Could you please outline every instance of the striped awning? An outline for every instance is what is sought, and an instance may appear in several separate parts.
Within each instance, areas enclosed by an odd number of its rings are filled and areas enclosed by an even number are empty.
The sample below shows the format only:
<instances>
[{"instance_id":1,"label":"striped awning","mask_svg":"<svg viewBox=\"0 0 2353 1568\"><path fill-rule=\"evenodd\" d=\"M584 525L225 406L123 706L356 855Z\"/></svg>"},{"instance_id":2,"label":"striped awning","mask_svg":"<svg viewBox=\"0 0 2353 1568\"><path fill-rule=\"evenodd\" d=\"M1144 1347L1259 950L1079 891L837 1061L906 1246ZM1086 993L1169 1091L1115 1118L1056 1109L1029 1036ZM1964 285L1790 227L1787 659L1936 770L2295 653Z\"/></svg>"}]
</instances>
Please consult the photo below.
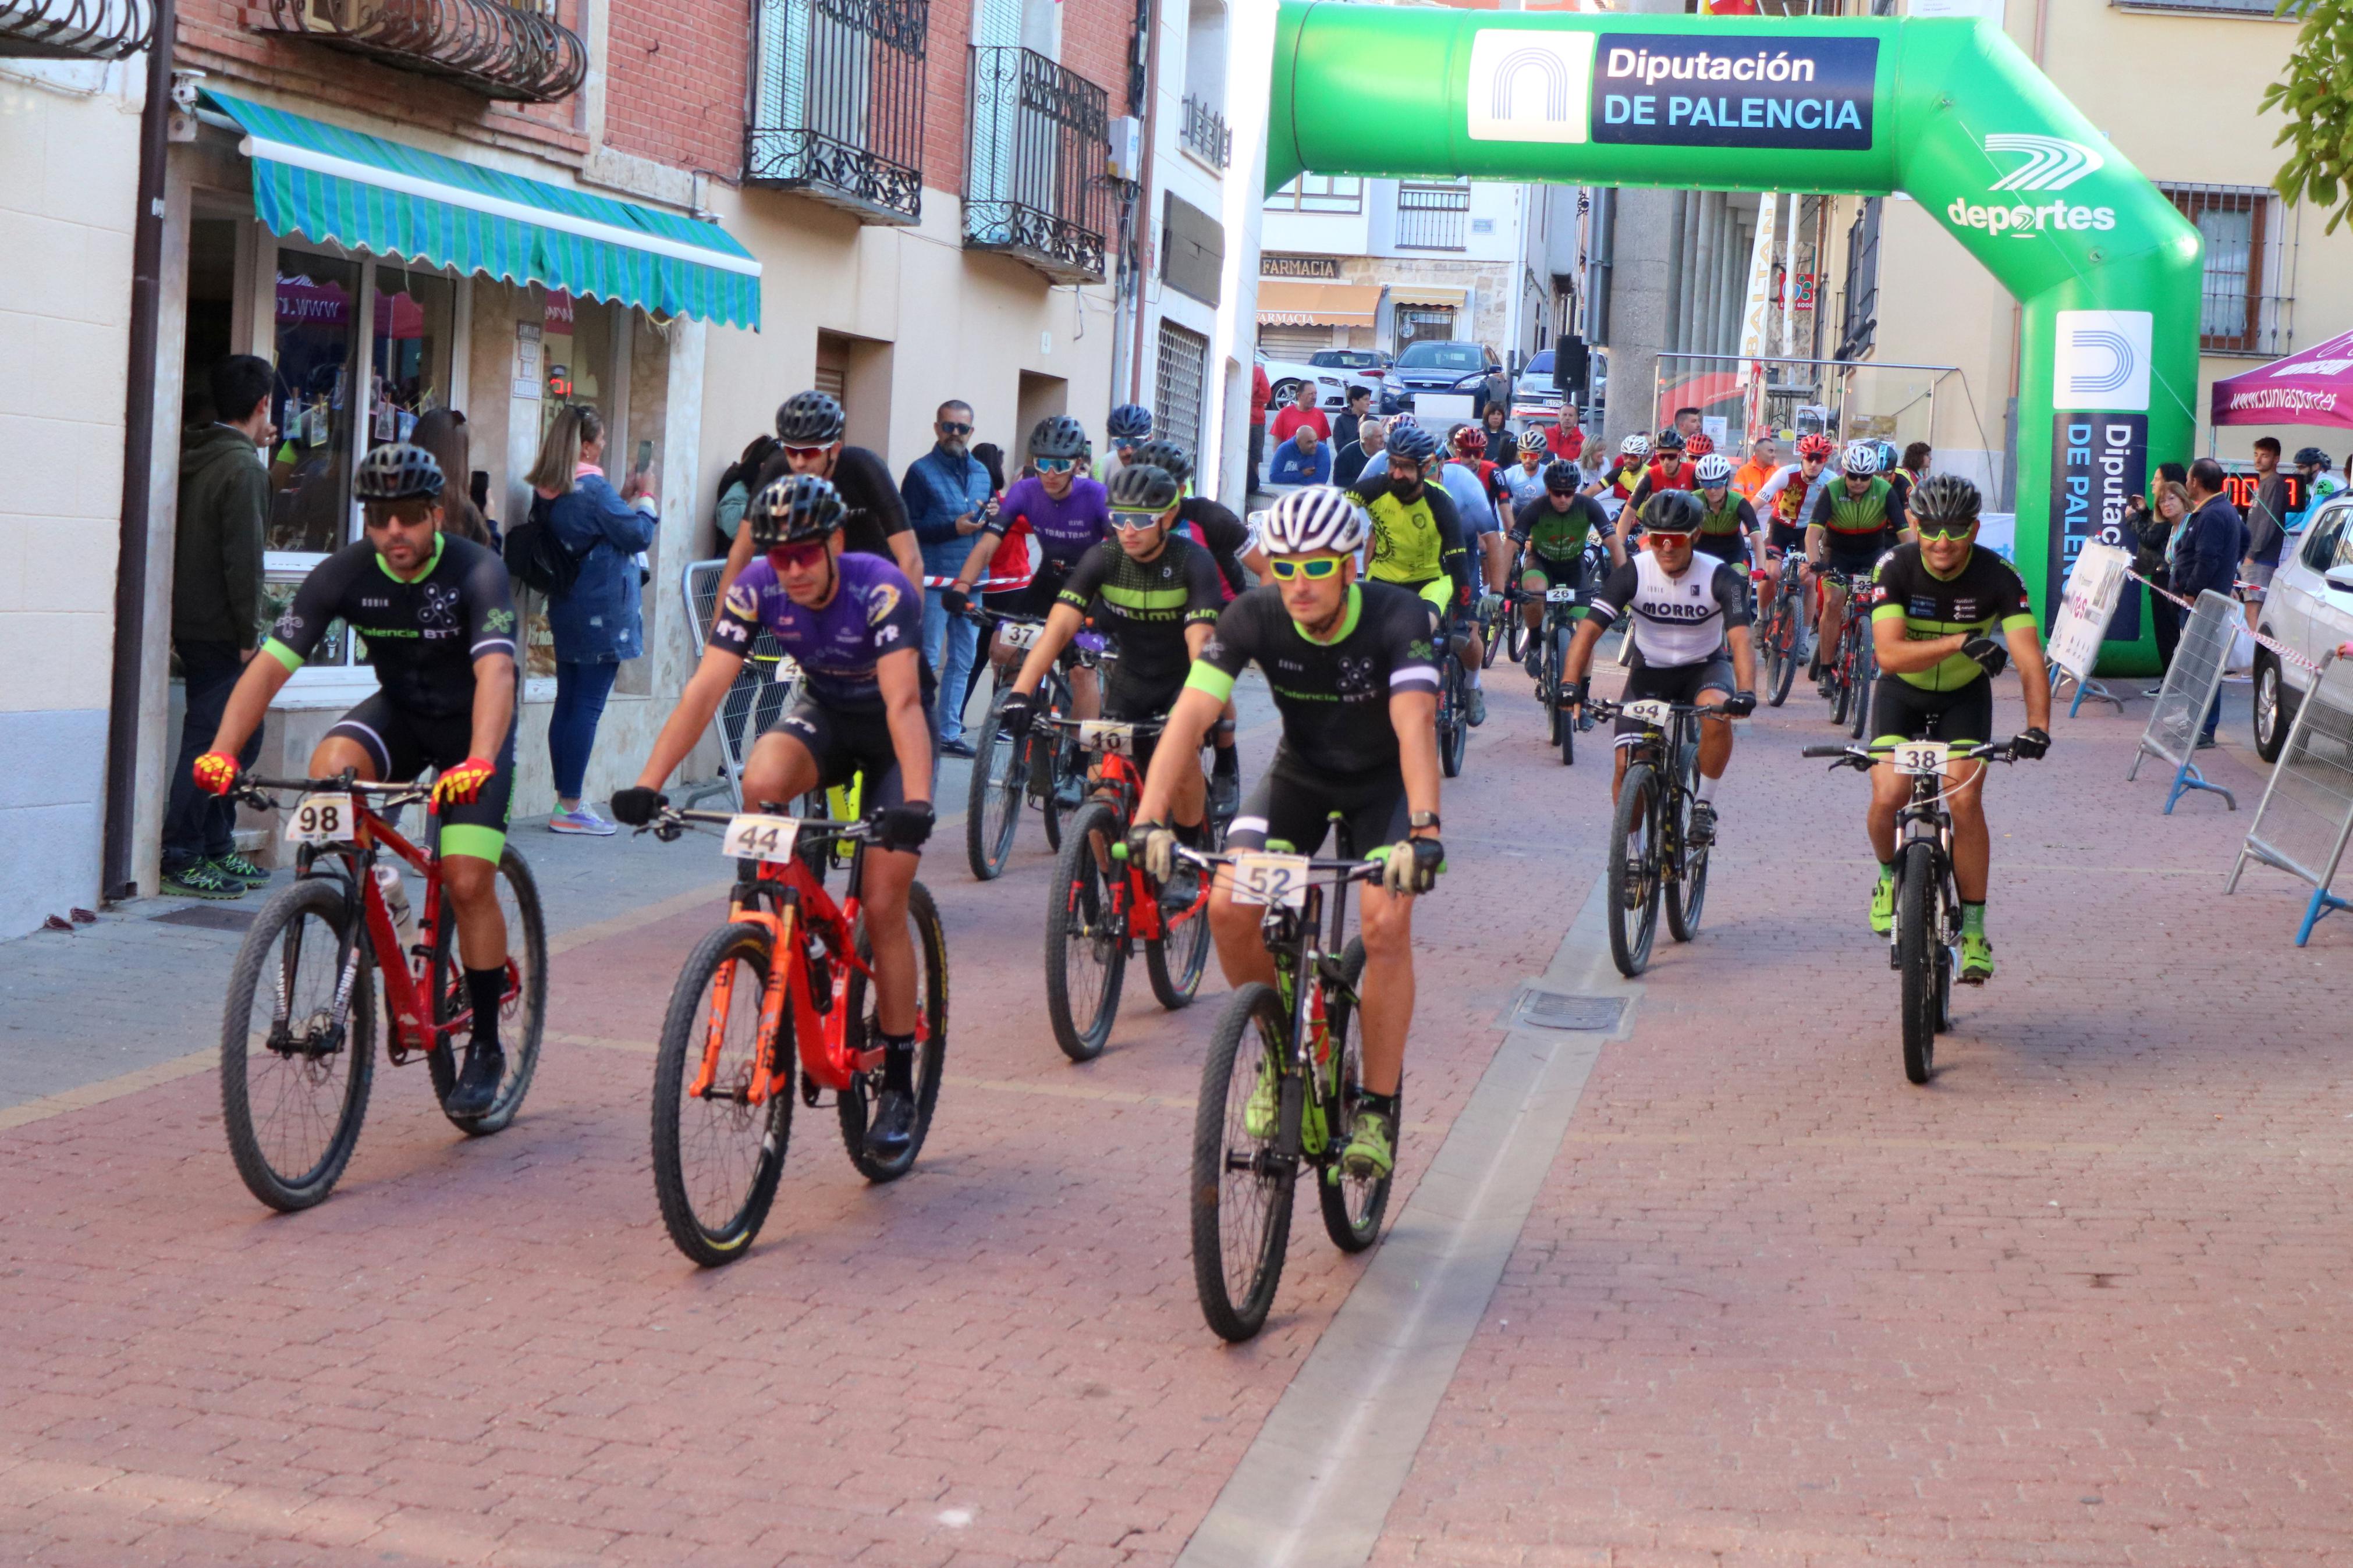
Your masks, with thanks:
<instances>
[{"instance_id":1,"label":"striped awning","mask_svg":"<svg viewBox=\"0 0 2353 1568\"><path fill-rule=\"evenodd\" d=\"M593 298L617 300L656 312L758 329L761 265L743 246L714 225L498 170L208 90L204 97L248 133L239 150L253 161L253 191L258 214L270 231Z\"/></svg>"},{"instance_id":2,"label":"striped awning","mask_svg":"<svg viewBox=\"0 0 2353 1568\"><path fill-rule=\"evenodd\" d=\"M1261 325L1308 325L1373 326L1377 322L1379 286L1261 279L1258 290L1257 321Z\"/></svg>"}]
</instances>

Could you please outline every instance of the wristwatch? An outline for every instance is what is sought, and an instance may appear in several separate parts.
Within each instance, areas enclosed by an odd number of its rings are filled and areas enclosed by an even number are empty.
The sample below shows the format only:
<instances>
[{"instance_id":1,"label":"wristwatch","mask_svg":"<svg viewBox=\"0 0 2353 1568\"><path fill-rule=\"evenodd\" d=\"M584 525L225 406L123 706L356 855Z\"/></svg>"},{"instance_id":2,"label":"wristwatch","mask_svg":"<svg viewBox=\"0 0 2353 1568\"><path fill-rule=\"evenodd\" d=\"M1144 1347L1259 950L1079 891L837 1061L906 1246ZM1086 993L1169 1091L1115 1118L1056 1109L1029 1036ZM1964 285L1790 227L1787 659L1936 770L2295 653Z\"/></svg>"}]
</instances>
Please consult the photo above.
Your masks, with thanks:
<instances>
[{"instance_id":1,"label":"wristwatch","mask_svg":"<svg viewBox=\"0 0 2353 1568\"><path fill-rule=\"evenodd\" d=\"M1436 831L1440 829L1440 819L1438 814L1433 812L1415 812L1409 815L1409 825L1410 830L1427 829Z\"/></svg>"}]
</instances>

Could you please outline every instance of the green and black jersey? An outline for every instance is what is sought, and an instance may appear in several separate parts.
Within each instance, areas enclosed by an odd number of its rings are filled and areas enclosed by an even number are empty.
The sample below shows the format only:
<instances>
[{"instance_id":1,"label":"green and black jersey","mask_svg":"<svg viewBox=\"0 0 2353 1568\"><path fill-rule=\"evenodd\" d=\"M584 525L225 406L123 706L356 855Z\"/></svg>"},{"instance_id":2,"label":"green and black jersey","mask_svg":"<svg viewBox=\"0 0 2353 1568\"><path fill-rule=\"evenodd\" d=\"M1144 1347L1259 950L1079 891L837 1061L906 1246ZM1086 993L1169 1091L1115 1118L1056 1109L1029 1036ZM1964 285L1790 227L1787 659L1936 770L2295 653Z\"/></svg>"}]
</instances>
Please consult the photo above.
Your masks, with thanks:
<instances>
[{"instance_id":1,"label":"green and black jersey","mask_svg":"<svg viewBox=\"0 0 2353 1568\"><path fill-rule=\"evenodd\" d=\"M1874 476L1862 497L1851 495L1842 478L1824 483L1809 522L1825 528L1832 536L1868 537L1888 531L1899 531L1905 526L1902 507L1894 500L1893 488L1887 479Z\"/></svg>"},{"instance_id":2,"label":"green and black jersey","mask_svg":"<svg viewBox=\"0 0 2353 1568\"><path fill-rule=\"evenodd\" d=\"M1337 635L1328 641L1312 640L1289 616L1277 587L1266 584L1237 596L1219 616L1215 633L1185 683L1226 701L1241 669L1253 661L1263 670L1283 723L1282 752L1318 775L1356 776L1398 766L1398 747L1387 703L1398 692L1437 693L1437 674L1425 603L1412 592L1379 581L1354 584Z\"/></svg>"},{"instance_id":3,"label":"green and black jersey","mask_svg":"<svg viewBox=\"0 0 2353 1568\"><path fill-rule=\"evenodd\" d=\"M1947 579L1929 569L1916 542L1897 546L1879 566L1872 620L1902 619L1907 640L1925 640L1957 634L1990 636L2036 625L2027 593L2014 570L1997 554L1975 545L1959 571ZM1900 679L1929 691L1952 691L1986 678L1981 665L1957 651L1927 670L1900 674Z\"/></svg>"},{"instance_id":4,"label":"green and black jersey","mask_svg":"<svg viewBox=\"0 0 2353 1568\"><path fill-rule=\"evenodd\" d=\"M1609 539L1614 528L1606 512L1592 497L1574 496L1567 511L1556 510L1548 495L1537 497L1519 506L1514 514L1512 536L1525 539L1532 553L1552 562L1574 561L1581 555L1588 538Z\"/></svg>"},{"instance_id":5,"label":"green and black jersey","mask_svg":"<svg viewBox=\"0 0 2353 1568\"><path fill-rule=\"evenodd\" d=\"M1191 659L1183 631L1189 625L1217 623L1222 602L1219 575L1208 552L1186 538L1172 533L1158 554L1147 562L1133 559L1116 540L1108 540L1083 553L1060 588L1058 601L1085 613L1098 608L1119 644L1121 679L1136 685L1174 684L1183 679Z\"/></svg>"},{"instance_id":6,"label":"green and black jersey","mask_svg":"<svg viewBox=\"0 0 2353 1568\"><path fill-rule=\"evenodd\" d=\"M385 699L402 710L437 719L470 714L475 692L474 660L489 653L516 654L516 617L508 572L498 553L443 531L425 572L410 582L395 577L373 544L364 541L343 547L311 570L272 629L263 649L292 671L307 661L333 621L343 620L365 641L365 652Z\"/></svg>"}]
</instances>

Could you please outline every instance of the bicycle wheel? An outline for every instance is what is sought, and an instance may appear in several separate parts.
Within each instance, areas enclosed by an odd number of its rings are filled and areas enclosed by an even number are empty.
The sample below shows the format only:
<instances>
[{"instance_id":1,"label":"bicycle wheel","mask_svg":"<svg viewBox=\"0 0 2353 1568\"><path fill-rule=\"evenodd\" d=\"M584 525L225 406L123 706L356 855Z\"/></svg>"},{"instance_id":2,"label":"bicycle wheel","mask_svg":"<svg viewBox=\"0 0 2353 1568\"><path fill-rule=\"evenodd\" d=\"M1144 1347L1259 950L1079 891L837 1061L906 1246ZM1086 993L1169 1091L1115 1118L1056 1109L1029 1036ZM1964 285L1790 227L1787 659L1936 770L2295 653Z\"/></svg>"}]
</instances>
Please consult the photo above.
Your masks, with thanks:
<instances>
[{"instance_id":1,"label":"bicycle wheel","mask_svg":"<svg viewBox=\"0 0 2353 1568\"><path fill-rule=\"evenodd\" d=\"M1675 941L1688 942L1694 939L1699 930L1705 894L1710 850L1705 847L1692 847L1684 832L1679 831L1674 835L1682 858L1682 877L1666 881L1664 889L1665 913L1670 932Z\"/></svg>"},{"instance_id":2,"label":"bicycle wheel","mask_svg":"<svg viewBox=\"0 0 2353 1568\"><path fill-rule=\"evenodd\" d=\"M448 1116L452 1124L474 1137L498 1132L511 1123L532 1083L541 1046L546 988L546 942L541 903L534 879L520 852L510 843L504 849L493 881L507 935L507 980L499 1012L499 1032L507 1064L491 1107L478 1117ZM426 1059L438 1100L445 1106L457 1077L456 1033L471 1029L471 1005L466 992L453 907L444 891L430 952L427 994L434 999L434 1044Z\"/></svg>"},{"instance_id":3,"label":"bicycle wheel","mask_svg":"<svg viewBox=\"0 0 2353 1568\"><path fill-rule=\"evenodd\" d=\"M1016 836L1027 784L1027 747L1004 732L1000 724L1002 688L985 713L969 780L965 835L968 865L976 879L993 879L1003 871Z\"/></svg>"},{"instance_id":4,"label":"bicycle wheel","mask_svg":"<svg viewBox=\"0 0 2353 1568\"><path fill-rule=\"evenodd\" d=\"M1460 658L1441 648L1442 667L1440 701L1437 722L1437 732L1443 774L1448 777L1459 776L1467 743L1467 725L1463 716L1465 677Z\"/></svg>"},{"instance_id":5,"label":"bicycle wheel","mask_svg":"<svg viewBox=\"0 0 2353 1568\"><path fill-rule=\"evenodd\" d=\"M339 980L353 943L361 942L360 921L340 879L304 876L272 895L259 912L232 968L222 1026L220 1081L225 1126L233 1160L250 1193L281 1213L308 1208L327 1197L352 1156L370 1092L375 1043L375 984L364 950L345 1018L335 1018Z\"/></svg>"},{"instance_id":6,"label":"bicycle wheel","mask_svg":"<svg viewBox=\"0 0 2353 1568\"><path fill-rule=\"evenodd\" d=\"M1896 917L1903 1061L1905 1076L1913 1084L1925 1084L1931 1075L1936 1026L1936 952L1938 937L1934 928L1936 875L1933 851L1927 844L1916 842L1905 847L1898 858L1896 879Z\"/></svg>"},{"instance_id":7,"label":"bicycle wheel","mask_svg":"<svg viewBox=\"0 0 2353 1568\"><path fill-rule=\"evenodd\" d=\"M1507 613L1506 619L1508 626L1508 646L1506 650L1514 663L1524 659L1530 633L1525 616L1514 610Z\"/></svg>"},{"instance_id":8,"label":"bicycle wheel","mask_svg":"<svg viewBox=\"0 0 2353 1568\"><path fill-rule=\"evenodd\" d=\"M1342 1251L1353 1253L1366 1249L1378 1237L1394 1175L1366 1178L1348 1176L1336 1163L1323 1172L1318 1186L1321 1211L1328 1237ZM1362 1089L1362 1042L1356 1026L1356 1009L1344 993L1328 992L1326 1012L1338 1076L1337 1114L1330 1120L1335 1148L1344 1147L1351 1135ZM1350 987L1359 987L1366 958L1362 939L1352 940L1342 956L1342 972Z\"/></svg>"},{"instance_id":9,"label":"bicycle wheel","mask_svg":"<svg viewBox=\"0 0 2353 1568\"><path fill-rule=\"evenodd\" d=\"M1071 775L1071 755L1067 747L1060 742L1060 731L1032 731L1040 738L1033 747L1033 769L1042 773L1044 786L1039 796L1043 827L1049 847L1059 852L1063 843L1062 819L1066 810L1058 797L1064 779ZM1078 775L1083 780L1082 759Z\"/></svg>"},{"instance_id":10,"label":"bicycle wheel","mask_svg":"<svg viewBox=\"0 0 2353 1568\"><path fill-rule=\"evenodd\" d=\"M758 1064L760 1019L771 958L769 934L759 926L735 922L710 931L689 954L674 984L659 1037L651 1106L651 1161L659 1210L672 1243L690 1259L706 1268L725 1264L743 1255L756 1236L774 1200L789 1136L797 1068L791 1006L785 1007L773 1049L774 1088L763 1105L747 1100ZM723 973L731 979L724 1014L714 1017L717 984ZM708 1059L712 1080L702 1093L691 1092Z\"/></svg>"},{"instance_id":11,"label":"bicycle wheel","mask_svg":"<svg viewBox=\"0 0 2353 1568\"><path fill-rule=\"evenodd\" d=\"M1285 1261L1296 1174L1293 1163L1276 1152L1282 1130L1271 1118L1253 1135L1248 1108L1264 1064L1287 1055L1288 1016L1275 988L1252 981L1236 991L1212 1033L1197 1107L1192 1154L1191 1247L1197 1293L1208 1327L1229 1342L1248 1340L1263 1326Z\"/></svg>"},{"instance_id":12,"label":"bicycle wheel","mask_svg":"<svg viewBox=\"0 0 2353 1568\"><path fill-rule=\"evenodd\" d=\"M1875 677L1875 658L1867 622L1859 631L1852 664L1852 736L1860 742L1867 737L1872 698L1872 684Z\"/></svg>"},{"instance_id":13,"label":"bicycle wheel","mask_svg":"<svg viewBox=\"0 0 2353 1568\"><path fill-rule=\"evenodd\" d=\"M1564 623L1555 633L1556 645L1552 658L1552 667L1555 673L1553 704L1557 729L1555 739L1564 765L1573 766L1575 760L1575 740L1577 728L1577 721L1559 688L1559 672L1564 669L1568 644L1573 635L1573 623Z\"/></svg>"},{"instance_id":14,"label":"bicycle wheel","mask_svg":"<svg viewBox=\"0 0 2353 1568\"><path fill-rule=\"evenodd\" d=\"M1144 943L1147 976L1155 997L1166 1010L1174 1011L1187 1006L1195 998L1213 942L1205 902L1173 934ZM1209 832L1205 848L1212 853L1222 847L1226 825L1212 815L1206 819Z\"/></svg>"},{"instance_id":15,"label":"bicycle wheel","mask_svg":"<svg viewBox=\"0 0 2353 1568\"><path fill-rule=\"evenodd\" d=\"M1045 979L1047 1011L1056 1042L1071 1061L1092 1060L1102 1052L1115 1018L1127 956L1126 919L1117 899L1127 879L1127 867L1111 857L1120 837L1117 813L1105 802L1092 800L1075 813L1050 883L1045 934Z\"/></svg>"},{"instance_id":16,"label":"bicycle wheel","mask_svg":"<svg viewBox=\"0 0 2353 1568\"><path fill-rule=\"evenodd\" d=\"M1799 661L1799 650L1802 641L1797 617L1790 602L1796 589L1785 583L1778 598L1775 622L1768 633L1768 704L1777 708L1784 704L1791 689Z\"/></svg>"},{"instance_id":17,"label":"bicycle wheel","mask_svg":"<svg viewBox=\"0 0 2353 1568\"><path fill-rule=\"evenodd\" d=\"M911 886L908 914L913 929L918 1011L915 1068L916 1119L908 1150L897 1162L880 1162L865 1154L863 1142L872 1103L881 1086L881 1068L860 1075L837 1097L839 1120L852 1164L872 1183L893 1181L912 1168L925 1141L942 1082L948 1028L947 949L936 908L928 889L918 881ZM863 974L852 972L846 989L852 1043L860 1048L879 1037L871 990ZM858 951L871 961L863 915L858 930Z\"/></svg>"},{"instance_id":18,"label":"bicycle wheel","mask_svg":"<svg viewBox=\"0 0 2353 1568\"><path fill-rule=\"evenodd\" d=\"M1652 798L1659 785L1650 763L1630 765L1613 814L1607 888L1610 911L1609 932L1613 962L1625 977L1637 977L1647 966L1655 937L1660 902L1659 846L1656 840L1656 816Z\"/></svg>"},{"instance_id":19,"label":"bicycle wheel","mask_svg":"<svg viewBox=\"0 0 2353 1568\"><path fill-rule=\"evenodd\" d=\"M1834 724L1844 725L1850 716L1852 696L1851 659L1842 641L1835 658L1829 667L1832 709L1831 718Z\"/></svg>"},{"instance_id":20,"label":"bicycle wheel","mask_svg":"<svg viewBox=\"0 0 2353 1568\"><path fill-rule=\"evenodd\" d=\"M1481 630L1482 640L1482 668L1493 668L1504 642L1504 614L1482 621Z\"/></svg>"}]
</instances>

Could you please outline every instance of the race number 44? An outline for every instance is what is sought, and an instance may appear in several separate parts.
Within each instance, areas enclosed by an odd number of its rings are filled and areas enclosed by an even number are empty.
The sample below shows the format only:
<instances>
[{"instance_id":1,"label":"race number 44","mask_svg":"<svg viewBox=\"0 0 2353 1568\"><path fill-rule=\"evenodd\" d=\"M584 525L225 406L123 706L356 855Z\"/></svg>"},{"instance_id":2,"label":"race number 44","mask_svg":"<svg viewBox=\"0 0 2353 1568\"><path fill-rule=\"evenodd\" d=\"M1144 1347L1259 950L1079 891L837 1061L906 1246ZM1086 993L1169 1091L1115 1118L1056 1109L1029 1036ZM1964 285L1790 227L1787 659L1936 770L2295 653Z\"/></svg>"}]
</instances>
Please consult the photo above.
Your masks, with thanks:
<instances>
[{"instance_id":1,"label":"race number 44","mask_svg":"<svg viewBox=\"0 0 2353 1568\"><path fill-rule=\"evenodd\" d=\"M784 862L792 857L799 824L793 818L758 814L739 814L732 818L723 838L722 850L723 858Z\"/></svg>"}]
</instances>

